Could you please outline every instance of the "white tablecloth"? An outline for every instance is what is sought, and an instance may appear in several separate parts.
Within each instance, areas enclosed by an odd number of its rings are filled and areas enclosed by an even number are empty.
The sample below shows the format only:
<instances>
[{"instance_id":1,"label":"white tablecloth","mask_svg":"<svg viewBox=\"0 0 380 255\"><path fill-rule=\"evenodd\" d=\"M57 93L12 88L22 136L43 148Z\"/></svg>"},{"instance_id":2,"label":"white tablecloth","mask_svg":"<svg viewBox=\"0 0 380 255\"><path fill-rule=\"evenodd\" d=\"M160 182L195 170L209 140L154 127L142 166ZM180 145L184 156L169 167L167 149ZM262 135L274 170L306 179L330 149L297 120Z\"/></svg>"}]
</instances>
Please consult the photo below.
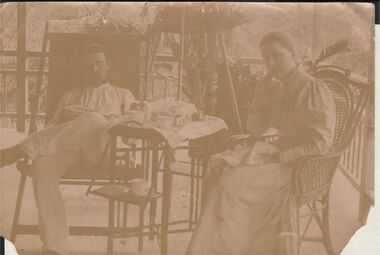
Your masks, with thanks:
<instances>
[{"instance_id":1,"label":"white tablecloth","mask_svg":"<svg viewBox=\"0 0 380 255\"><path fill-rule=\"evenodd\" d=\"M194 121L185 125L181 127L174 127L170 129L162 129L155 127L153 128L161 133L167 140L170 146L173 147L177 146L182 142L202 137L213 134L217 132L228 128L224 120L219 118L210 116L206 116L205 120L199 121Z\"/></svg>"}]
</instances>

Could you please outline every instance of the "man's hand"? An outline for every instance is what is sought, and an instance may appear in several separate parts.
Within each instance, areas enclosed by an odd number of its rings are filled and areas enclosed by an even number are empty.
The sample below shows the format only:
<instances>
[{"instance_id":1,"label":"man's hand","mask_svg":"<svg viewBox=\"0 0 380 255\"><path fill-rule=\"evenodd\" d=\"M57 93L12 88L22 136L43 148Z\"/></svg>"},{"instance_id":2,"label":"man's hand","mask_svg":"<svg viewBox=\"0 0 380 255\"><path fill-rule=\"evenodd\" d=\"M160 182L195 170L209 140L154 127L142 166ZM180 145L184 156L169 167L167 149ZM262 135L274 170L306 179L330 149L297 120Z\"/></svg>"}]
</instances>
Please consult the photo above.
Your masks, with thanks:
<instances>
[{"instance_id":1,"label":"man's hand","mask_svg":"<svg viewBox=\"0 0 380 255\"><path fill-rule=\"evenodd\" d=\"M70 111L71 110L65 110L61 113L61 117L65 119L73 119L80 116L82 113Z\"/></svg>"},{"instance_id":2,"label":"man's hand","mask_svg":"<svg viewBox=\"0 0 380 255\"><path fill-rule=\"evenodd\" d=\"M62 113L68 117L73 118L75 118L79 116L84 113L89 112L93 112L93 110L86 108L80 105L70 105L63 109Z\"/></svg>"},{"instance_id":3,"label":"man's hand","mask_svg":"<svg viewBox=\"0 0 380 255\"><path fill-rule=\"evenodd\" d=\"M50 121L48 125L51 126L60 124L70 121L76 117L74 117L69 114L64 113L66 112L62 112L58 114L56 118Z\"/></svg>"},{"instance_id":4,"label":"man's hand","mask_svg":"<svg viewBox=\"0 0 380 255\"><path fill-rule=\"evenodd\" d=\"M63 123L69 121L70 121L78 117L84 113L88 112L92 112L92 110L80 106L74 105L76 106L69 106L60 111L60 112L58 115L57 119L50 123L54 125Z\"/></svg>"}]
</instances>

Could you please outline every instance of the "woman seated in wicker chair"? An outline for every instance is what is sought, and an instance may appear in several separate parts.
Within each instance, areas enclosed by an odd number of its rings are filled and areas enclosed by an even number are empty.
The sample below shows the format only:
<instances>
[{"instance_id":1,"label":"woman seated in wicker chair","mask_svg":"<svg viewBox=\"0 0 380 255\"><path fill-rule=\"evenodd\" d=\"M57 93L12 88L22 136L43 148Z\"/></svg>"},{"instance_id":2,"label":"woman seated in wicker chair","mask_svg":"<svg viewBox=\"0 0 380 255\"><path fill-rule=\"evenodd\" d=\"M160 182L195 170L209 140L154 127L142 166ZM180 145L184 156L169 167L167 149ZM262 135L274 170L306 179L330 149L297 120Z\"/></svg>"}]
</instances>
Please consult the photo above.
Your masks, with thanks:
<instances>
[{"instance_id":1,"label":"woman seated in wicker chair","mask_svg":"<svg viewBox=\"0 0 380 255\"><path fill-rule=\"evenodd\" d=\"M307 74L297 62L295 43L289 35L281 32L271 32L263 37L260 43L260 48L268 73L257 87L247 121L247 129L251 136L259 139L268 128L277 128L281 135L273 142L256 141L254 145L239 151L223 153L214 161L215 165L210 171L206 179L207 198L187 251L188 254L297 254L297 247L295 229L295 202L291 192L291 180L293 167L300 158L312 155L322 155L328 152L333 140L336 116L336 110L332 96L324 82Z\"/></svg>"}]
</instances>

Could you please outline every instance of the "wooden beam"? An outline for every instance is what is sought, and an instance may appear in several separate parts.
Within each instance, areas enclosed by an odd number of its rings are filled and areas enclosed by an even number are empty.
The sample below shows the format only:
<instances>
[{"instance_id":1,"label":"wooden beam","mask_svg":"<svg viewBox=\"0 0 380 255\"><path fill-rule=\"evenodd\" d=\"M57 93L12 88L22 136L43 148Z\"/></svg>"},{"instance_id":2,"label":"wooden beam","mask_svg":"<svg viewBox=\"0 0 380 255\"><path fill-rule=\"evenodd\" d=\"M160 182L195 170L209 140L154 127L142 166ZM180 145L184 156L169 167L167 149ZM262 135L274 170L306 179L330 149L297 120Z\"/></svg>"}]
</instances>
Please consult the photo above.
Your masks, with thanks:
<instances>
[{"instance_id":1,"label":"wooden beam","mask_svg":"<svg viewBox=\"0 0 380 255\"><path fill-rule=\"evenodd\" d=\"M25 132L25 91L26 87L25 78L25 71L26 49L26 3L17 3L17 28L18 26L17 35L17 132Z\"/></svg>"}]
</instances>

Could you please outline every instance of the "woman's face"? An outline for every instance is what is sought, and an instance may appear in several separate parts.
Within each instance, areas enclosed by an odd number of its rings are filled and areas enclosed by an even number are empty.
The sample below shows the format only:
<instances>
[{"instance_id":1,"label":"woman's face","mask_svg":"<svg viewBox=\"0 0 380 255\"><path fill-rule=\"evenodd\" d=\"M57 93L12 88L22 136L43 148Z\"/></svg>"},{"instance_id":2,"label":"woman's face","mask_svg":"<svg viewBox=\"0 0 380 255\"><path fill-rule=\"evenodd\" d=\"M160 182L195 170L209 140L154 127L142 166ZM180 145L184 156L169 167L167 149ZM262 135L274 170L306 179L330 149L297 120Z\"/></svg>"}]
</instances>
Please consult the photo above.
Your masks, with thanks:
<instances>
[{"instance_id":1,"label":"woman's face","mask_svg":"<svg viewBox=\"0 0 380 255\"><path fill-rule=\"evenodd\" d=\"M276 79L281 79L292 70L296 67L296 62L294 54L277 42L272 42L264 44L260 48L261 54L264 60L265 65L269 73L273 75Z\"/></svg>"}]
</instances>

